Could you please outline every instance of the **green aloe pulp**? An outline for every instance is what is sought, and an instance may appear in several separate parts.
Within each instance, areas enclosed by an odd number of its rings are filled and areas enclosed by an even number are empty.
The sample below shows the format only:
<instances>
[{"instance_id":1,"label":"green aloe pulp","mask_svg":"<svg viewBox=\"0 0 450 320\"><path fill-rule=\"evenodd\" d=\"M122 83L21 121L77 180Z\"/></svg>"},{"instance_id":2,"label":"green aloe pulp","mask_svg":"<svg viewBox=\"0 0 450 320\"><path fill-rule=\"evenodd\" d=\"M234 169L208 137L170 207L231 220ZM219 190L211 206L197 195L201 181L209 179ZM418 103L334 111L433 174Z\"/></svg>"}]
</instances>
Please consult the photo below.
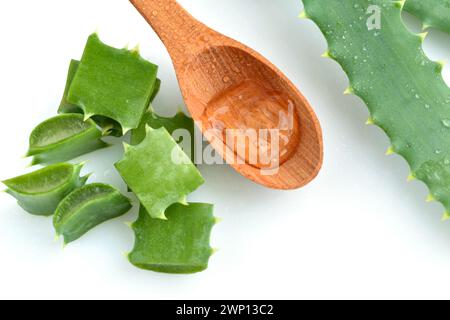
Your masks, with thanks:
<instances>
[{"instance_id":1,"label":"green aloe pulp","mask_svg":"<svg viewBox=\"0 0 450 320\"><path fill-rule=\"evenodd\" d=\"M171 205L175 203L185 203L187 195L191 193L205 182L198 170L172 137L170 135L165 128L153 129L147 126L145 139L139 144L135 146L125 145L125 157L115 165L120 174L127 184L130 189L134 192L142 204L153 218L166 219L165 214L165 210Z\"/></svg>"},{"instance_id":2,"label":"green aloe pulp","mask_svg":"<svg viewBox=\"0 0 450 320\"><path fill-rule=\"evenodd\" d=\"M79 66L80 62L76 60L71 60L69 67L64 94L59 107L58 112L59 113L83 113L82 109L78 106L70 103L67 100L67 96L71 85Z\"/></svg>"},{"instance_id":3,"label":"green aloe pulp","mask_svg":"<svg viewBox=\"0 0 450 320\"><path fill-rule=\"evenodd\" d=\"M75 241L96 226L108 220L121 216L129 211L132 207L129 199L123 195L116 189L108 185L97 183L94 183L75 190L62 200L57 209L53 220L55 229L58 235L63 235L65 244Z\"/></svg>"},{"instance_id":4,"label":"green aloe pulp","mask_svg":"<svg viewBox=\"0 0 450 320\"><path fill-rule=\"evenodd\" d=\"M76 113L83 114L83 109L76 105L72 104L67 101L67 97L69 90L79 66L80 62L76 60L72 60L70 64L64 94L59 107L58 112L59 114L70 113ZM122 130L120 124L113 120L102 116L93 116L92 119L98 125L102 128L104 136L111 135L109 136L122 137Z\"/></svg>"},{"instance_id":5,"label":"green aloe pulp","mask_svg":"<svg viewBox=\"0 0 450 320\"><path fill-rule=\"evenodd\" d=\"M84 185L88 177L79 177L83 164L75 165L64 163L60 163L49 166L29 174L4 181L2 182L8 187L7 192L17 199L19 205L27 212L36 215L49 216L54 214L55 210L62 199L75 189Z\"/></svg>"},{"instance_id":6,"label":"green aloe pulp","mask_svg":"<svg viewBox=\"0 0 450 320\"><path fill-rule=\"evenodd\" d=\"M109 146L101 140L102 133L92 120L84 121L83 116L79 114L61 114L42 123L35 128L30 135L29 148L27 156L33 156L33 165L38 164L51 164L70 160L87 153Z\"/></svg>"},{"instance_id":7,"label":"green aloe pulp","mask_svg":"<svg viewBox=\"0 0 450 320\"><path fill-rule=\"evenodd\" d=\"M193 162L195 154L194 149L195 140L194 137L194 123L193 119L187 116L181 111L180 111L172 118L163 117L159 116L151 110L145 114L139 127L131 132L131 144L136 145L140 143L145 139L146 133L146 126L149 126L154 129L158 129L164 127L175 139L180 145L188 156L190 156Z\"/></svg>"},{"instance_id":8,"label":"green aloe pulp","mask_svg":"<svg viewBox=\"0 0 450 320\"><path fill-rule=\"evenodd\" d=\"M67 96L67 102L73 105L80 106L84 113L86 119L96 116L101 116L115 121L121 126L123 134L130 130L138 127L152 97L157 81L156 76L158 67L141 58L139 52L113 48L102 43L96 33L89 37L80 63L70 86Z\"/></svg>"},{"instance_id":9,"label":"green aloe pulp","mask_svg":"<svg viewBox=\"0 0 450 320\"><path fill-rule=\"evenodd\" d=\"M185 274L200 272L207 269L209 259L213 252L210 246L210 239L211 231L217 220L213 217L213 206L209 204L195 203L191 203L186 206L176 204L168 208L166 213L168 220L152 219L143 207L141 207L139 218L132 226L136 237L134 249L129 255L129 261L138 268L166 273Z\"/></svg>"}]
</instances>

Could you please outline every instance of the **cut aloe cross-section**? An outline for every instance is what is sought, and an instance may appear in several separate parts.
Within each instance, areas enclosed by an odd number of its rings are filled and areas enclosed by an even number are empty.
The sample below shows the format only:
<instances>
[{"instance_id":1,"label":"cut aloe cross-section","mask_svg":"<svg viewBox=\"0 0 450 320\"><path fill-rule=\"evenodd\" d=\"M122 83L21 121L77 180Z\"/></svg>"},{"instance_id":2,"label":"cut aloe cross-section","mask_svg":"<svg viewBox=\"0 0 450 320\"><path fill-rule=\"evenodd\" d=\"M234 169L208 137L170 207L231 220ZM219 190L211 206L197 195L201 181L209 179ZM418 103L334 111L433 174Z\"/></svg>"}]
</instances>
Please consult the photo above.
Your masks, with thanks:
<instances>
[{"instance_id":1,"label":"cut aloe cross-section","mask_svg":"<svg viewBox=\"0 0 450 320\"><path fill-rule=\"evenodd\" d=\"M54 218L54 226L58 235L63 235L66 244L74 241L78 239L94 227L106 221L120 216L128 212L131 208L130 200L113 187L99 183L94 183L75 190L62 200L56 211Z\"/></svg>"},{"instance_id":2,"label":"cut aloe cross-section","mask_svg":"<svg viewBox=\"0 0 450 320\"><path fill-rule=\"evenodd\" d=\"M145 139L139 144L135 146L125 145L125 157L115 165L120 174L132 191L134 192L148 212L153 218L165 219L165 210L171 205L175 203L186 203L186 197L205 182L199 171L176 142L170 135L165 128L153 129L147 126Z\"/></svg>"},{"instance_id":3,"label":"cut aloe cross-section","mask_svg":"<svg viewBox=\"0 0 450 320\"><path fill-rule=\"evenodd\" d=\"M84 121L83 116L79 114L62 114L45 121L36 127L30 135L30 144L27 156L32 156L33 160L32 164L51 164L70 160L82 155L109 146L101 140L102 133L93 120Z\"/></svg>"},{"instance_id":4,"label":"cut aloe cross-section","mask_svg":"<svg viewBox=\"0 0 450 320\"><path fill-rule=\"evenodd\" d=\"M156 219L152 219L143 207L141 207L139 218L132 226L135 233L135 245L133 250L129 255L129 261L138 268L164 273L185 274L200 272L207 269L209 260L214 251L210 245L210 238L212 229L217 221L213 215L213 205L200 203L191 203L186 206L176 204L168 208L167 213L167 221Z\"/></svg>"},{"instance_id":5,"label":"cut aloe cross-section","mask_svg":"<svg viewBox=\"0 0 450 320\"><path fill-rule=\"evenodd\" d=\"M102 43L97 34L93 34L88 39L84 53L68 92L67 99L68 103L81 107L86 119L96 116L102 116L113 120L120 124L123 133L138 127L143 116L149 105L156 83L157 66L141 58L139 52L113 48Z\"/></svg>"},{"instance_id":6,"label":"cut aloe cross-section","mask_svg":"<svg viewBox=\"0 0 450 320\"><path fill-rule=\"evenodd\" d=\"M88 177L80 177L80 172L84 164L74 165L67 163L61 163L52 165L31 173L4 181L2 182L9 188L5 191L16 198L20 206L29 213L36 215L49 216L54 214L55 210L62 199L75 189L84 185Z\"/></svg>"}]
</instances>

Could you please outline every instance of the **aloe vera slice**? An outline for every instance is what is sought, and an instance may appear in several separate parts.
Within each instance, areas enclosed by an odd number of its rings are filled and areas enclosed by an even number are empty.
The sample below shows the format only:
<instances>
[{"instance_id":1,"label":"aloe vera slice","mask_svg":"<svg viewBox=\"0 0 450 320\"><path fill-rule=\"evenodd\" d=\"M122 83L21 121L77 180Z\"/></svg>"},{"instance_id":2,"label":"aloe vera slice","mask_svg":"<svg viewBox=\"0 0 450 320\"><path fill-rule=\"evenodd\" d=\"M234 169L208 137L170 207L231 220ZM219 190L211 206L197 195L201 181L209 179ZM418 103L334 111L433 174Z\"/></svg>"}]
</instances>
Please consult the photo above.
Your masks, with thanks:
<instances>
[{"instance_id":1,"label":"aloe vera slice","mask_svg":"<svg viewBox=\"0 0 450 320\"><path fill-rule=\"evenodd\" d=\"M125 144L125 155L123 159L115 164L118 171L126 183L139 199L142 204L153 218L166 219L164 212L171 205L175 203L186 203L186 196L194 191L204 183L204 179L189 158L170 135L165 128L156 129L146 126L146 138L139 145L133 146Z\"/></svg>"},{"instance_id":2,"label":"aloe vera slice","mask_svg":"<svg viewBox=\"0 0 450 320\"><path fill-rule=\"evenodd\" d=\"M173 136L174 132L181 129L186 131L180 133L187 133L189 137L182 134L176 139L177 143L185 147L183 149L188 156L190 156L192 161L194 161L194 146L195 142L194 137L194 123L193 119L187 116L180 110L174 117L170 118L158 116L153 110L149 110L144 116L142 121L139 127L131 131L131 144L136 145L140 143L145 139L146 133L146 127L147 125L155 129L163 127ZM184 139L190 138L189 144L184 144Z\"/></svg>"},{"instance_id":3,"label":"aloe vera slice","mask_svg":"<svg viewBox=\"0 0 450 320\"><path fill-rule=\"evenodd\" d=\"M2 182L9 188L5 191L17 199L19 205L26 211L34 215L47 216L53 215L60 201L75 189L80 187L86 183L88 176L80 177L80 174L83 164L74 165L67 163L62 163L49 166L29 174L4 181Z\"/></svg>"},{"instance_id":4,"label":"aloe vera slice","mask_svg":"<svg viewBox=\"0 0 450 320\"><path fill-rule=\"evenodd\" d=\"M67 101L82 108L86 119L96 116L102 116L113 120L120 124L123 134L138 127L144 114L147 109L155 87L158 67L140 57L139 52L113 48L102 43L96 33L89 37L81 60L68 92Z\"/></svg>"},{"instance_id":5,"label":"aloe vera slice","mask_svg":"<svg viewBox=\"0 0 450 320\"><path fill-rule=\"evenodd\" d=\"M30 135L30 144L27 156L33 156L32 164L51 164L71 160L81 155L109 146L101 140L102 133L97 127L93 120L84 121L83 116L79 114L63 114L47 120L36 127Z\"/></svg>"},{"instance_id":6,"label":"aloe vera slice","mask_svg":"<svg viewBox=\"0 0 450 320\"><path fill-rule=\"evenodd\" d=\"M152 103L158 94L161 88L161 80L158 78L157 78L154 86L152 95L150 99L150 103L151 101Z\"/></svg>"},{"instance_id":7,"label":"aloe vera slice","mask_svg":"<svg viewBox=\"0 0 450 320\"><path fill-rule=\"evenodd\" d=\"M80 63L80 61L72 60L70 64L64 94L59 107L58 112L59 114L70 113L76 113L83 114L82 108L76 105L72 104L67 101L67 95ZM99 116L93 116L92 119L101 127L103 132L103 137L108 135L118 137L122 137L122 130L120 124L113 120L105 117Z\"/></svg>"},{"instance_id":8,"label":"aloe vera slice","mask_svg":"<svg viewBox=\"0 0 450 320\"><path fill-rule=\"evenodd\" d=\"M350 79L350 85L346 92L358 95L368 106L370 113L368 124L375 124L384 130L391 140L391 146L387 153L397 153L406 159L411 169L410 179L420 179L430 188L430 195L428 199L440 201L448 211L444 217L449 218L450 207L450 89L442 78L442 64L432 61L425 56L422 47L424 35L412 34L406 27L401 18L401 13L404 2L393 2L386 0L354 0L350 1L332 0L303 0L305 7L305 16L313 20L319 27L328 41L329 49L326 55L336 60L342 67ZM368 30L367 23L369 17L368 10L369 6L378 6L380 13L382 27Z\"/></svg>"},{"instance_id":9,"label":"aloe vera slice","mask_svg":"<svg viewBox=\"0 0 450 320\"><path fill-rule=\"evenodd\" d=\"M405 10L412 14L416 16L423 21L423 28L426 29L431 28L435 28L445 32L450 33L450 0L407 0L405 4Z\"/></svg>"},{"instance_id":10,"label":"aloe vera slice","mask_svg":"<svg viewBox=\"0 0 450 320\"><path fill-rule=\"evenodd\" d=\"M83 113L83 111L79 106L72 104L67 101L67 96L71 85L79 66L80 62L76 60L71 60L69 67L64 93L62 98L61 101L58 111L59 114L66 113Z\"/></svg>"},{"instance_id":11,"label":"aloe vera slice","mask_svg":"<svg viewBox=\"0 0 450 320\"><path fill-rule=\"evenodd\" d=\"M104 184L97 183L87 185L75 190L62 200L56 210L53 222L58 236L63 235L65 244L67 244L78 239L96 226L106 221L123 215L129 211L132 206L130 200L113 187Z\"/></svg>"},{"instance_id":12,"label":"aloe vera slice","mask_svg":"<svg viewBox=\"0 0 450 320\"><path fill-rule=\"evenodd\" d=\"M203 271L207 269L209 260L214 251L210 246L210 239L212 228L216 224L216 220L213 215L213 205L209 204L195 203L191 203L186 206L175 204L167 209L167 221L151 218L145 209L141 207L138 220L131 225L135 233L135 243L134 248L128 257L130 262L135 266L142 269L165 273L180 274L189 274Z\"/></svg>"}]
</instances>

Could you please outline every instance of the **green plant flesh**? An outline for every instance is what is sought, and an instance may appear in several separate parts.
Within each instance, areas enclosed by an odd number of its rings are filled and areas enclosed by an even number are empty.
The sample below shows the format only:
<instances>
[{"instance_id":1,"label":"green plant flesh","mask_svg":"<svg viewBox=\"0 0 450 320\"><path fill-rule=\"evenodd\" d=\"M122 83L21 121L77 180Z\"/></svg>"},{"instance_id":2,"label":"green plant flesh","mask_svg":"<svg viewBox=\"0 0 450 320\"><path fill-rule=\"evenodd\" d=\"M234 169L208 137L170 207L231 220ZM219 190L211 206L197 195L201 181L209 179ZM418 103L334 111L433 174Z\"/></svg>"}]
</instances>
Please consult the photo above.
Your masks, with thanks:
<instances>
[{"instance_id":1,"label":"green plant flesh","mask_svg":"<svg viewBox=\"0 0 450 320\"><path fill-rule=\"evenodd\" d=\"M26 211L35 215L49 216L54 214L55 210L62 199L75 189L84 185L88 177L79 177L83 164L75 165L64 163L52 165L29 174L4 181L2 182L8 187L7 192L17 199L19 205Z\"/></svg>"},{"instance_id":2,"label":"green plant flesh","mask_svg":"<svg viewBox=\"0 0 450 320\"><path fill-rule=\"evenodd\" d=\"M82 58L69 89L67 97L68 103L81 107L86 119L96 116L101 116L116 121L121 127L123 133L138 127L152 97L156 83L157 66L141 58L138 52L124 49L115 49L102 43L96 33L89 37Z\"/></svg>"},{"instance_id":3,"label":"green plant flesh","mask_svg":"<svg viewBox=\"0 0 450 320\"><path fill-rule=\"evenodd\" d=\"M200 272L207 268L209 259L213 252L210 246L210 239L211 231L217 220L213 217L213 206L209 204L192 203L186 206L175 204L167 209L167 221L156 219L152 219L143 207L141 207L139 218L132 226L135 233L135 245L133 250L129 255L129 261L138 268L166 273L185 274Z\"/></svg>"},{"instance_id":4,"label":"green plant flesh","mask_svg":"<svg viewBox=\"0 0 450 320\"><path fill-rule=\"evenodd\" d=\"M78 69L80 62L76 60L71 60L69 67L64 94L59 107L58 112L58 113L62 114L63 113L83 113L82 109L78 106L70 103L67 100L68 91Z\"/></svg>"},{"instance_id":5,"label":"green plant flesh","mask_svg":"<svg viewBox=\"0 0 450 320\"><path fill-rule=\"evenodd\" d=\"M407 0L405 4L405 10L416 16L423 21L423 28L426 29L431 28L435 28L445 32L450 33L450 0Z\"/></svg>"},{"instance_id":6,"label":"green plant flesh","mask_svg":"<svg viewBox=\"0 0 450 320\"><path fill-rule=\"evenodd\" d=\"M171 205L175 203L186 203L186 196L196 190L204 181L200 173L188 157L169 134L165 128L156 129L146 126L146 137L140 144L135 146L125 145L125 157L115 165L120 174L130 188L136 195L142 204L153 218L165 219L165 210Z\"/></svg>"},{"instance_id":7,"label":"green plant flesh","mask_svg":"<svg viewBox=\"0 0 450 320\"><path fill-rule=\"evenodd\" d=\"M194 147L195 142L194 135L194 123L193 119L187 116L180 110L174 117L170 118L162 117L157 115L151 110L145 114L139 127L131 132L131 144L136 145L142 142L146 135L146 126L148 125L154 129L158 129L164 127L182 148L185 153L194 161L194 154L195 156Z\"/></svg>"},{"instance_id":8,"label":"green plant flesh","mask_svg":"<svg viewBox=\"0 0 450 320\"><path fill-rule=\"evenodd\" d=\"M152 95L150 99L150 103L151 101L152 103L158 94L161 88L161 80L158 78L157 78L154 86Z\"/></svg>"},{"instance_id":9,"label":"green plant flesh","mask_svg":"<svg viewBox=\"0 0 450 320\"><path fill-rule=\"evenodd\" d=\"M83 114L83 109L76 105L72 104L67 101L67 97L69 90L79 66L80 61L76 60L71 60L67 76L66 84L63 96L58 111L59 114L70 113L78 113ZM151 103L155 99L160 90L161 84L161 80L157 78L154 86L152 95L150 101ZM107 120L113 121L110 119L104 118L106 119L101 119L100 124ZM120 130L120 125L115 122L113 123L118 125ZM99 117L102 118L104 117Z\"/></svg>"},{"instance_id":10,"label":"green plant flesh","mask_svg":"<svg viewBox=\"0 0 450 320\"><path fill-rule=\"evenodd\" d=\"M66 244L76 240L96 226L108 220L121 216L129 211L132 207L129 199L123 195L116 189L108 185L96 183L79 188L75 190L62 200L57 209L53 220L55 229L58 235L63 235Z\"/></svg>"},{"instance_id":11,"label":"green plant flesh","mask_svg":"<svg viewBox=\"0 0 450 320\"><path fill-rule=\"evenodd\" d=\"M102 133L97 127L95 123L91 120L84 121L83 116L79 114L63 114L45 121L37 126L32 132L30 136L28 156L33 156L32 164L49 164L67 161L82 155L109 146L101 140Z\"/></svg>"},{"instance_id":12,"label":"green plant flesh","mask_svg":"<svg viewBox=\"0 0 450 320\"><path fill-rule=\"evenodd\" d=\"M417 178L425 182L431 191L430 199L439 200L450 213L450 90L441 76L442 65L431 61L425 56L422 48L423 36L413 34L406 28L401 19L402 3L383 0L354 0L350 1L332 0L304 0L305 16L313 20L319 27L328 41L329 49L326 55L336 60L344 69L350 80L350 88L345 92L357 94L368 106L371 116L368 123L375 124L382 128L390 138L392 144L387 153L396 152L405 158L411 167L411 178ZM372 13L375 5L380 10L381 28L369 29L367 23Z\"/></svg>"},{"instance_id":13,"label":"green plant flesh","mask_svg":"<svg viewBox=\"0 0 450 320\"><path fill-rule=\"evenodd\" d=\"M57 113L78 113L83 114L82 108L68 102L67 99L68 92L79 66L80 62L76 60L72 60L70 64L64 94ZM109 135L113 136L118 137L122 136L122 130L120 124L112 119L101 116L93 116L92 118L103 130L103 136ZM161 84L161 79L156 79L156 80L150 102L154 100L159 92Z\"/></svg>"},{"instance_id":14,"label":"green plant flesh","mask_svg":"<svg viewBox=\"0 0 450 320\"><path fill-rule=\"evenodd\" d=\"M79 66L80 62L76 60L72 60L70 64L64 94L59 107L58 112L59 114L70 113L76 113L83 114L82 108L76 105L72 104L67 101L67 96L71 85ZM93 116L92 118L102 129L102 133L104 136L111 135L109 136L122 137L122 130L120 124L113 120L102 116Z\"/></svg>"}]
</instances>

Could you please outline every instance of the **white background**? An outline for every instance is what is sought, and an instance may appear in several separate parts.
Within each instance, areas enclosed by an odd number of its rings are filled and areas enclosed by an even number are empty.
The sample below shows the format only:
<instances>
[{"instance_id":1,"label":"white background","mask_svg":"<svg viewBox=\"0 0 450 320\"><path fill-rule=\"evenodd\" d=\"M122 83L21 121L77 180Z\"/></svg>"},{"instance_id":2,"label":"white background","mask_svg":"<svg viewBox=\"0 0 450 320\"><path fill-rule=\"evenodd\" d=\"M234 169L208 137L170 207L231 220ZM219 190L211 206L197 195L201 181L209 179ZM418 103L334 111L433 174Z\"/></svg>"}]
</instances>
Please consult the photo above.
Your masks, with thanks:
<instances>
[{"instance_id":1,"label":"white background","mask_svg":"<svg viewBox=\"0 0 450 320\"><path fill-rule=\"evenodd\" d=\"M63 250L60 242L55 242L51 219L31 216L23 212L9 195L0 194L0 298L156 298L160 299L269 298L450 298L450 224L439 221L444 209L438 204L425 204L427 189L419 182L407 183L408 166L399 156L385 157L388 141L379 128L364 125L369 113L359 98L341 95L349 81L335 62L319 57L326 49L324 38L312 22L297 19L301 6L300 0L182 0L182 4L197 17L212 27L251 46L272 61L300 88L316 110L324 130L325 162L319 177L304 189L290 192L272 191L249 182L226 166L199 167L207 181L189 200L215 203L217 215L224 221L214 229L212 242L220 251L211 259L209 269L203 273L186 276L165 275L134 269L123 256L133 247L133 232L122 222L134 220L135 213L102 225ZM161 114L172 115L183 104L172 66L166 51L156 36L127 0L24 0L0 2L0 50L1 153L0 180L24 173L28 161L20 157L26 152L29 133L35 125L55 114L64 87L67 68L70 58L80 58L87 36L97 29L105 42L120 47L129 42L131 47L140 41L143 56L159 65L163 87L154 105ZM85 172L95 171L94 180L110 183L126 189L112 165L121 155L121 144L81 158L90 160ZM433 30L424 45L430 58L438 60L450 58L450 36ZM406 17L413 30L418 31L418 20ZM446 67L446 80L450 78Z\"/></svg>"}]
</instances>

